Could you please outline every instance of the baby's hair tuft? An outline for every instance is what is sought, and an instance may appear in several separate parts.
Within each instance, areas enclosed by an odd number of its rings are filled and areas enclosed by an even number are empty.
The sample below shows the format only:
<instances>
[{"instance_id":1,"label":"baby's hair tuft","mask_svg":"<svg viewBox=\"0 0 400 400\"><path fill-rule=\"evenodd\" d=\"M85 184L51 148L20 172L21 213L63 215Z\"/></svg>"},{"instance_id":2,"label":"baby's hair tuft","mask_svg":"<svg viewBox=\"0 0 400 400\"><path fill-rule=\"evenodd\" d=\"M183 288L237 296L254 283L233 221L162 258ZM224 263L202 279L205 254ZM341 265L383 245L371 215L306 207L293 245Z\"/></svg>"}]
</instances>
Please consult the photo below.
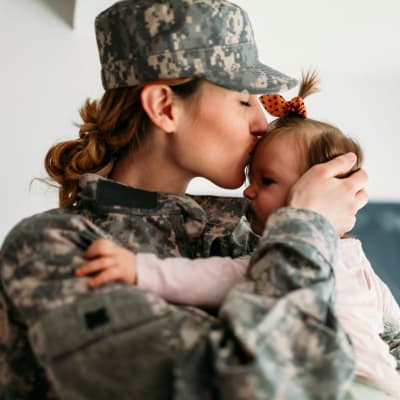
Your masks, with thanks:
<instances>
[{"instance_id":1,"label":"baby's hair tuft","mask_svg":"<svg viewBox=\"0 0 400 400\"><path fill-rule=\"evenodd\" d=\"M312 70L307 72L303 72L302 75L299 91L298 96L302 98L304 98L319 91L320 90L318 86L319 84L318 72Z\"/></svg>"}]
</instances>

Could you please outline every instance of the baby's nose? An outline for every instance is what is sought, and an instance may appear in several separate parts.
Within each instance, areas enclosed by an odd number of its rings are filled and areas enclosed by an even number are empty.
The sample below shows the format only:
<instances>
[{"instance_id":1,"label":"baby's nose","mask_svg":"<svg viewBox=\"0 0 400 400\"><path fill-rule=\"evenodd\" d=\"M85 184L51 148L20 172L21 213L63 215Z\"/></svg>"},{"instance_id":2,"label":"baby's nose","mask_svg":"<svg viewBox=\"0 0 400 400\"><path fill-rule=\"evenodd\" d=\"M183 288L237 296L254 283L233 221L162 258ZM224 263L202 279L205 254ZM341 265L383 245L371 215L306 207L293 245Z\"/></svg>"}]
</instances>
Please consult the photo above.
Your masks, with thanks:
<instances>
[{"instance_id":1,"label":"baby's nose","mask_svg":"<svg viewBox=\"0 0 400 400\"><path fill-rule=\"evenodd\" d=\"M245 197L250 200L254 199L256 193L254 188L253 185L249 185L244 191L243 193L244 197Z\"/></svg>"}]
</instances>

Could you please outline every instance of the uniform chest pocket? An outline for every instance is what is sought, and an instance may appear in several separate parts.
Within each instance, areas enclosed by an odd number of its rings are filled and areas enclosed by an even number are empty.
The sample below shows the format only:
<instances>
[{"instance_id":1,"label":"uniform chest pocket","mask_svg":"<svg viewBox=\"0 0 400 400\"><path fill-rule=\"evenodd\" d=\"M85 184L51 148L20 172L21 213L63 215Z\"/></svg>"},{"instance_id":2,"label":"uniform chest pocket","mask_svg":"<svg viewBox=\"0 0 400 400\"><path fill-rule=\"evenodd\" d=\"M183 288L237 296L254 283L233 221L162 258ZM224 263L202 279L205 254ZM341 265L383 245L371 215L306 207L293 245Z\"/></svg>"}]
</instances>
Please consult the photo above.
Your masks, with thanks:
<instances>
[{"instance_id":1,"label":"uniform chest pocket","mask_svg":"<svg viewBox=\"0 0 400 400\"><path fill-rule=\"evenodd\" d=\"M179 318L179 310L167 304L160 298L137 288L123 288L107 293L93 293L89 296L82 297L72 304L62 306L49 312L30 329L30 340L38 361L44 368L58 396L63 399L80 400L87 399L130 399L134 398L153 399L162 399L169 398L172 391L174 362L179 344L174 334L175 318ZM136 372L140 370L140 379L135 379Z\"/></svg>"}]
</instances>

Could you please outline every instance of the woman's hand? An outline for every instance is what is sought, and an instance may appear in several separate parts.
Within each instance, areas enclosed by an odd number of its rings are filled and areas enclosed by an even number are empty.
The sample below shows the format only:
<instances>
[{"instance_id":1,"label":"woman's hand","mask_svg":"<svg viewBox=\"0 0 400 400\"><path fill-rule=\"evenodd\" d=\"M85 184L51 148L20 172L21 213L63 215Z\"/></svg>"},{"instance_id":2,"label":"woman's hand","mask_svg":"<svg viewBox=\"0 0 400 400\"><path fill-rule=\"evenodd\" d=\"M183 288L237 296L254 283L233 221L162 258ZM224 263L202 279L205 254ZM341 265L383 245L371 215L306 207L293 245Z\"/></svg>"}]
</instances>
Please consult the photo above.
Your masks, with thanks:
<instances>
[{"instance_id":1,"label":"woman's hand","mask_svg":"<svg viewBox=\"0 0 400 400\"><path fill-rule=\"evenodd\" d=\"M101 285L107 282L114 281L120 281L132 284L136 284L137 280L136 265L136 255L130 251L116 244L112 241L107 239L100 239L93 242L88 248L85 254L87 262L75 270L75 276L79 277L91 275L93 277L89 280L88 285L93 288Z\"/></svg>"},{"instance_id":2,"label":"woman's hand","mask_svg":"<svg viewBox=\"0 0 400 400\"><path fill-rule=\"evenodd\" d=\"M306 172L291 189L288 200L288 206L309 209L319 213L329 220L341 236L352 229L356 221L355 216L358 210L364 206L368 200L367 194L365 190L365 186L367 182L367 175L364 170L360 170L345 178L339 178L337 177L348 173L356 161L356 156L352 152L339 156L325 163L315 165Z\"/></svg>"}]
</instances>

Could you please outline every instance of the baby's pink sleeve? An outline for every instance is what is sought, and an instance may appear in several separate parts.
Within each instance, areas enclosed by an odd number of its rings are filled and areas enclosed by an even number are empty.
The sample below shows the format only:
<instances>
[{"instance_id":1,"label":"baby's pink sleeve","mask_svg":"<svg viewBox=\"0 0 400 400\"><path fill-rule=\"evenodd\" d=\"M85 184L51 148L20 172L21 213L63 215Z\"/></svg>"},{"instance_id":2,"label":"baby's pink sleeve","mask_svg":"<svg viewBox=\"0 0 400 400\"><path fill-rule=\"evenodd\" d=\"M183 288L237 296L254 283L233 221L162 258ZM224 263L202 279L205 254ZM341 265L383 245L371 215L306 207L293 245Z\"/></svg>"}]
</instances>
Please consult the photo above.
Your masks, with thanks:
<instances>
[{"instance_id":1,"label":"baby's pink sleeve","mask_svg":"<svg viewBox=\"0 0 400 400\"><path fill-rule=\"evenodd\" d=\"M220 306L231 287L241 280L246 272L249 260L249 256L242 257L233 259L229 257L215 257L194 259L182 258L169 258L161 259L153 254L147 253L137 253L137 285L142 288L150 291L159 295L169 302L175 303L214 308Z\"/></svg>"},{"instance_id":2,"label":"baby's pink sleeve","mask_svg":"<svg viewBox=\"0 0 400 400\"><path fill-rule=\"evenodd\" d=\"M400 332L400 308L397 302L388 286L375 274L375 278L380 291L380 293L382 300L383 313L384 323L384 332Z\"/></svg>"}]
</instances>

